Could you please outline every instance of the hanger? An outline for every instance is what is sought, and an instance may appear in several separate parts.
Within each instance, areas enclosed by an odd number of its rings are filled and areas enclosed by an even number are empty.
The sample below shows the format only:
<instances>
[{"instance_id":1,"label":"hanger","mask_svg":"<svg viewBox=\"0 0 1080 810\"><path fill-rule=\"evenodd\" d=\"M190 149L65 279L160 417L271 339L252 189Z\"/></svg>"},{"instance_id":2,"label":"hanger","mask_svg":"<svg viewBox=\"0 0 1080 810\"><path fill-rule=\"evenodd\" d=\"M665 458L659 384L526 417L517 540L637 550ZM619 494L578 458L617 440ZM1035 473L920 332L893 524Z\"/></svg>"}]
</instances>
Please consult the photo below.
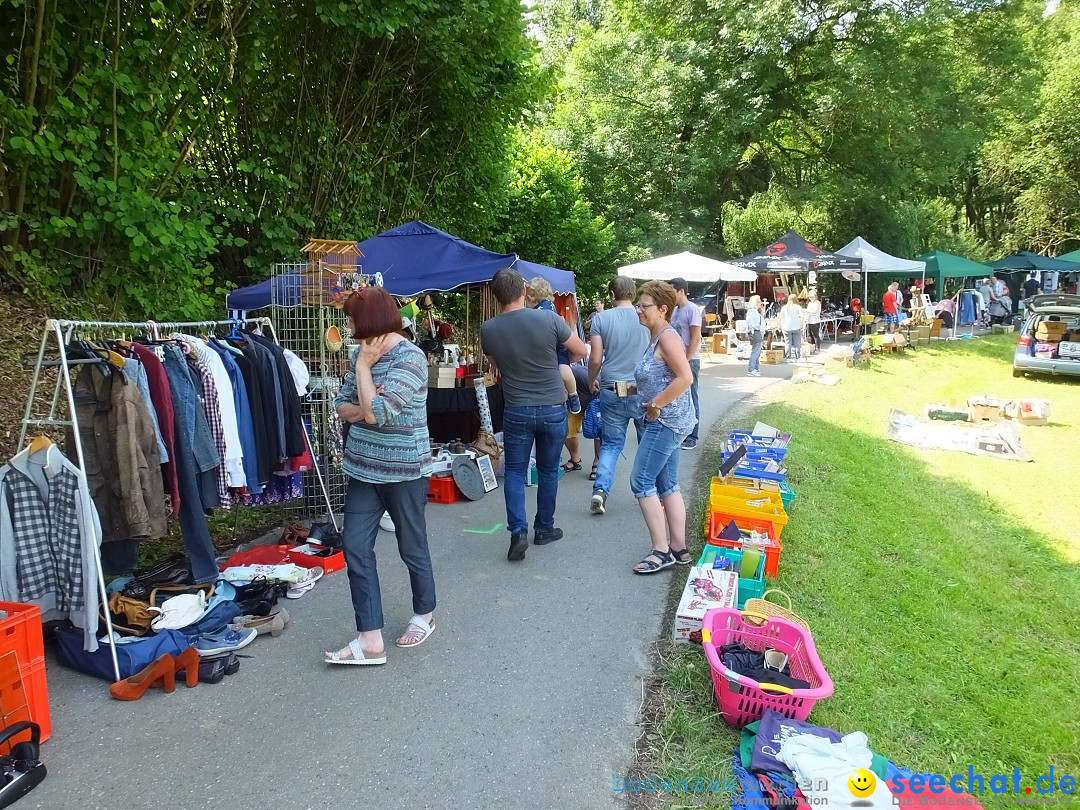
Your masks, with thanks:
<instances>
[{"instance_id":1,"label":"hanger","mask_svg":"<svg viewBox=\"0 0 1080 810\"><path fill-rule=\"evenodd\" d=\"M39 435L31 438L28 445L28 454L32 455L38 452L38 451L47 449L53 446L52 440L48 437L44 435Z\"/></svg>"}]
</instances>

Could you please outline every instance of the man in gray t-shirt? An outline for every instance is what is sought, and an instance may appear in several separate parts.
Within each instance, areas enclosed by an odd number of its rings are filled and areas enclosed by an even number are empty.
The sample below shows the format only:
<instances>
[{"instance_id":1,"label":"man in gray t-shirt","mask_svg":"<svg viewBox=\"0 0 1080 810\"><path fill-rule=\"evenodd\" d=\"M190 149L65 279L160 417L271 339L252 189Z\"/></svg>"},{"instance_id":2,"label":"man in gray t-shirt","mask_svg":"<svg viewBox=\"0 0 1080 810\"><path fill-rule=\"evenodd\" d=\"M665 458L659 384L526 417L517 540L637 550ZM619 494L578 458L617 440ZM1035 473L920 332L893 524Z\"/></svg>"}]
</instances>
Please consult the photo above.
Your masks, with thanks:
<instances>
[{"instance_id":1,"label":"man in gray t-shirt","mask_svg":"<svg viewBox=\"0 0 1080 810\"><path fill-rule=\"evenodd\" d=\"M505 405L503 419L503 441L505 456L504 497L511 540L507 558L512 561L522 560L528 547L528 520L525 507L525 481L534 444L537 473L537 507L534 522L534 544L543 545L560 539L564 533L554 525L561 451L567 435L566 391L560 374L556 346L565 345L571 363L581 360L586 354L585 344L558 315L544 309L525 309L525 283L518 271L508 269L497 272L492 281L492 292L501 305L501 313L481 326L481 347L502 378Z\"/></svg>"},{"instance_id":2,"label":"man in gray t-shirt","mask_svg":"<svg viewBox=\"0 0 1080 810\"><path fill-rule=\"evenodd\" d=\"M571 329L557 314L547 310L523 308L504 312L484 323L481 329L481 342L484 353L492 359L502 375L505 405L512 406L564 405L567 395L559 370L555 346L567 343L571 336Z\"/></svg>"},{"instance_id":3,"label":"man in gray t-shirt","mask_svg":"<svg viewBox=\"0 0 1080 810\"><path fill-rule=\"evenodd\" d=\"M594 390L598 391L602 421L602 442L590 506L592 513L602 515L606 510L606 501L614 480L616 466L624 446L628 424L633 421L640 437L644 412L636 389L634 369L649 345L649 331L641 324L632 302L636 290L633 280L618 275L609 283L608 291L615 305L593 316L590 344L589 374Z\"/></svg>"}]
</instances>

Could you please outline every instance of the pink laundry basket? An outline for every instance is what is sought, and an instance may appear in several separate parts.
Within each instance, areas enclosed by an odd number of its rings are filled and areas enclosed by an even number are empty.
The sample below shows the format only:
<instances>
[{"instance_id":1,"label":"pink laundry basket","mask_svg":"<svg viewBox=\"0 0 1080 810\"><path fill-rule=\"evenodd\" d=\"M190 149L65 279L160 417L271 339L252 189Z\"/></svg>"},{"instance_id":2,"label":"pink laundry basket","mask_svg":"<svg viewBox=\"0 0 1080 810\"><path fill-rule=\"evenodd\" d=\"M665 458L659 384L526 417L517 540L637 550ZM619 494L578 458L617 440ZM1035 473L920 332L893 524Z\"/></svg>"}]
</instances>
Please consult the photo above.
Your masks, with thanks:
<instances>
[{"instance_id":1,"label":"pink laundry basket","mask_svg":"<svg viewBox=\"0 0 1080 810\"><path fill-rule=\"evenodd\" d=\"M728 608L707 611L702 622L702 642L711 670L714 690L723 719L730 726L741 727L760 719L766 710L770 708L790 718L806 720L816 702L831 695L834 690L833 684L818 656L810 631L786 620ZM771 647L787 655L791 675L811 684L810 688L793 690L782 686L762 684L726 668L720 660L720 646L740 642L749 649L761 651ZM767 619L763 625L755 626L744 621L744 615L759 620Z\"/></svg>"}]
</instances>

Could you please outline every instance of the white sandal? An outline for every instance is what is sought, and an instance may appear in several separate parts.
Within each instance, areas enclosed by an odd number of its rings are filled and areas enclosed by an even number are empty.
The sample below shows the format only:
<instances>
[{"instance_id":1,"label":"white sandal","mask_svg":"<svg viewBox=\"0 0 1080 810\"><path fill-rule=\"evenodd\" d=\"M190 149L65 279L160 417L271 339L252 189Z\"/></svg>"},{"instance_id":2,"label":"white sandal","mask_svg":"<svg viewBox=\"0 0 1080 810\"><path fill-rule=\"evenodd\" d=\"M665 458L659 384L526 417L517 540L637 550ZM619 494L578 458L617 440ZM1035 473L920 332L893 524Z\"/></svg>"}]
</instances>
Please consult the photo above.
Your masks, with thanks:
<instances>
[{"instance_id":1,"label":"white sandal","mask_svg":"<svg viewBox=\"0 0 1080 810\"><path fill-rule=\"evenodd\" d=\"M418 646L428 639L433 632L435 623L434 615L430 623L426 621L418 615L413 615L407 624L406 631L401 635L417 635L413 633L409 633L409 628L413 626L417 627L421 632L420 640L410 643L403 644L399 641L394 641L399 648L410 648Z\"/></svg>"},{"instance_id":2,"label":"white sandal","mask_svg":"<svg viewBox=\"0 0 1080 810\"><path fill-rule=\"evenodd\" d=\"M341 650L332 653L330 658L324 658L325 663L337 665L378 665L385 664L387 660L385 650L380 654L365 652L360 645L358 639L354 639L349 642L348 647L353 657L350 659L340 657Z\"/></svg>"}]
</instances>

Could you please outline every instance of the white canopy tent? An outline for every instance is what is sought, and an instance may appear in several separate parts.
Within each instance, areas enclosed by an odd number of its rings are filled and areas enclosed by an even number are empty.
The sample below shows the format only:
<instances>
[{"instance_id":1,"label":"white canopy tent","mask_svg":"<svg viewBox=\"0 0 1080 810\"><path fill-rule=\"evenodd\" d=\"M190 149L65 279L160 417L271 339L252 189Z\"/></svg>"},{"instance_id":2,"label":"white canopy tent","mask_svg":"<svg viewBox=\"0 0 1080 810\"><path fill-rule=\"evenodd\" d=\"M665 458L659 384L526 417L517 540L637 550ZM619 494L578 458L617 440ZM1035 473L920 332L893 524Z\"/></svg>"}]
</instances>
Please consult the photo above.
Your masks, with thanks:
<instances>
[{"instance_id":1,"label":"white canopy tent","mask_svg":"<svg viewBox=\"0 0 1080 810\"><path fill-rule=\"evenodd\" d=\"M837 251L845 255L858 257L863 260L864 288L864 307L868 293L868 273L891 273L897 275L918 275L925 280L925 261L903 259L887 254L859 236Z\"/></svg>"},{"instance_id":2,"label":"white canopy tent","mask_svg":"<svg viewBox=\"0 0 1080 810\"><path fill-rule=\"evenodd\" d=\"M689 282L715 282L719 281L740 282L756 281L758 275L755 271L738 267L734 265L694 254L689 251L636 263L619 268L619 274L635 279L654 280L668 280L679 277Z\"/></svg>"}]
</instances>

